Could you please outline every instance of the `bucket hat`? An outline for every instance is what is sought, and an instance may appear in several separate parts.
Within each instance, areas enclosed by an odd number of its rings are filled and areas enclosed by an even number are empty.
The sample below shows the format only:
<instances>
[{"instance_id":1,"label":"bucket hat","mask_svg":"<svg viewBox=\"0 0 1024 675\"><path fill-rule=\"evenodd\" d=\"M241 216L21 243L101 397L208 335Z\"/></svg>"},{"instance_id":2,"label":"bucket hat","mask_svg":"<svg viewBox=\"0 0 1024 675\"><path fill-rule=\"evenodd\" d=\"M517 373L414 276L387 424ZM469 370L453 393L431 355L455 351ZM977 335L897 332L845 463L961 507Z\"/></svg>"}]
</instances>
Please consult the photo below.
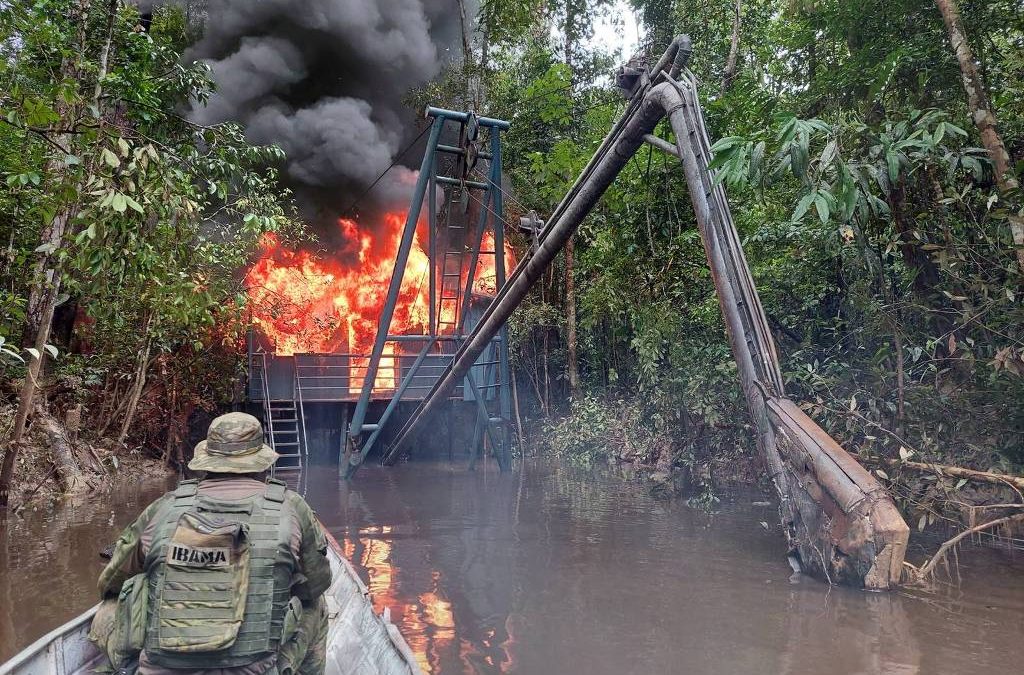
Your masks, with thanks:
<instances>
[{"instance_id":1,"label":"bucket hat","mask_svg":"<svg viewBox=\"0 0 1024 675\"><path fill-rule=\"evenodd\" d=\"M206 471L222 473L260 473L270 468L280 456L270 446L264 443L264 433L260 421L254 416L239 412L234 412L217 417L211 422L206 439L195 446L193 458L187 466L194 471Z\"/></svg>"}]
</instances>

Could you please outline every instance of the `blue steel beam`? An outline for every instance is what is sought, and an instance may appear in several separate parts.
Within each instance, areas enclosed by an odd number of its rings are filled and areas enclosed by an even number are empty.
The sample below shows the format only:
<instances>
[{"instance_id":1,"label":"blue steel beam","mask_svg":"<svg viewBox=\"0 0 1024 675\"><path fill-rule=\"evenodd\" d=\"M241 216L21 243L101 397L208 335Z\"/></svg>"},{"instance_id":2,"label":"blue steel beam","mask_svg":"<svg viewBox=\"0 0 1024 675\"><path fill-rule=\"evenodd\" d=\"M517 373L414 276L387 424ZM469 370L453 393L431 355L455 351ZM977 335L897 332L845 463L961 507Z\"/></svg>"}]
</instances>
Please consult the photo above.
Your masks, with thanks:
<instances>
[{"instance_id":1,"label":"blue steel beam","mask_svg":"<svg viewBox=\"0 0 1024 675\"><path fill-rule=\"evenodd\" d=\"M380 361L400 291L402 280L415 234L424 196L432 174L435 152L445 121L445 116L438 114L434 119L407 217L402 239L398 252L376 337L367 368L362 389L354 411L349 433L353 438L361 434Z\"/></svg>"},{"instance_id":2,"label":"blue steel beam","mask_svg":"<svg viewBox=\"0 0 1024 675\"><path fill-rule=\"evenodd\" d=\"M437 335L437 309L436 305L437 289L436 271L437 239L436 176L436 159L431 162L430 173L430 179L428 187L428 221L429 225L428 240L429 282L429 306L428 331L429 335Z\"/></svg>"},{"instance_id":3,"label":"blue steel beam","mask_svg":"<svg viewBox=\"0 0 1024 675\"><path fill-rule=\"evenodd\" d=\"M495 263L496 281L496 291L504 286L506 282L504 228L503 195L500 185L503 170L500 140L498 134L492 132L491 139L491 179L494 197L493 202L496 219L494 234L496 257ZM503 325L499 333L498 355L499 367L499 405L500 417L507 421L511 418L510 369L507 333L507 326ZM509 433L504 428L502 452L508 452Z\"/></svg>"},{"instance_id":4,"label":"blue steel beam","mask_svg":"<svg viewBox=\"0 0 1024 675\"><path fill-rule=\"evenodd\" d=\"M345 469L345 478L350 478L359 465L363 462L382 432L384 425L396 408L402 397L411 383L424 360L435 343L437 339L430 339L424 346L413 363L406 377L402 379L398 388L385 409L378 423L374 425L362 425L365 430L372 426L373 430L358 452L353 452L349 458L349 464Z\"/></svg>"},{"instance_id":5,"label":"blue steel beam","mask_svg":"<svg viewBox=\"0 0 1024 675\"><path fill-rule=\"evenodd\" d=\"M441 117L464 123L469 120L470 113L450 110L429 106L426 110L426 116L436 118ZM486 117L477 117L477 123L481 126L490 127L502 130L507 130L510 126L510 122Z\"/></svg>"},{"instance_id":6,"label":"blue steel beam","mask_svg":"<svg viewBox=\"0 0 1024 675\"><path fill-rule=\"evenodd\" d=\"M500 469L505 472L508 468L505 459L502 455L501 451L501 447L496 441L490 420L490 415L487 409L481 393L475 382L475 379L472 372L467 372L465 378L472 392L476 405L478 413L478 423L483 426L485 432L497 454ZM474 446L474 456L477 450ZM475 456L472 461L475 465Z\"/></svg>"}]
</instances>

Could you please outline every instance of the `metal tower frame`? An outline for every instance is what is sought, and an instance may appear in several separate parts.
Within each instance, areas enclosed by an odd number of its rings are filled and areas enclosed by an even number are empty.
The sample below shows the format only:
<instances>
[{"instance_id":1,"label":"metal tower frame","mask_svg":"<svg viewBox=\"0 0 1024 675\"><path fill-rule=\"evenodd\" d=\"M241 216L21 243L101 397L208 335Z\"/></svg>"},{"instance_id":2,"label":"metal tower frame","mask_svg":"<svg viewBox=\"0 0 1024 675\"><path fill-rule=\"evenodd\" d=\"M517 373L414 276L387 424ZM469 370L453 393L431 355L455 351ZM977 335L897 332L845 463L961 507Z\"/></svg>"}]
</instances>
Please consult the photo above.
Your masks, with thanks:
<instances>
[{"instance_id":1,"label":"metal tower frame","mask_svg":"<svg viewBox=\"0 0 1024 675\"><path fill-rule=\"evenodd\" d=\"M509 128L509 122L430 106L425 115L433 120L372 350L347 435L343 470L349 478L366 458L402 399L411 390L431 390L437 375L446 370L474 326L468 325L476 272L480 255L494 255L496 293L506 285L504 221L504 207L501 188L502 164L501 132ZM508 425L511 413L507 329L503 326L489 341L479 359L465 372L462 399L474 400L476 409L472 464L476 461L484 436L489 440L502 470L508 470L510 461ZM428 330L422 335L396 335L389 333L425 198L428 205L429 311ZM392 360L397 387L377 422L367 422L368 410L381 363L386 357ZM419 351L407 371L398 354L384 356L387 343L419 345ZM459 145L442 144L442 136L449 126L458 127ZM453 157L450 176L438 174L439 154ZM494 251L481 251L488 226L493 230ZM439 185L445 193L445 208L438 214L437 193ZM472 217L471 200L480 206L475 228L470 227ZM481 160L489 164L484 178L476 169ZM431 354L443 361L427 366ZM481 131L486 130L487 139L482 138Z\"/></svg>"}]
</instances>

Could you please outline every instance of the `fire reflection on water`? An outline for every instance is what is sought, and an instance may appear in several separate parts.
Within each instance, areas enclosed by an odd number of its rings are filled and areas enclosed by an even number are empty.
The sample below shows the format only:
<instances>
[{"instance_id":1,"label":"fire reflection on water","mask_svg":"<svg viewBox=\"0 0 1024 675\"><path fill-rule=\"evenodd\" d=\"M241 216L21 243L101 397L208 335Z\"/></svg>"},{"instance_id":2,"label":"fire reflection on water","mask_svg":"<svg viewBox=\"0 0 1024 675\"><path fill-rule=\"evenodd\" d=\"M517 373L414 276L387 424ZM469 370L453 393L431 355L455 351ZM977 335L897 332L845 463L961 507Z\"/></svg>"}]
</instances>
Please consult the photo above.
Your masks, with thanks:
<instances>
[{"instance_id":1,"label":"fire reflection on water","mask_svg":"<svg viewBox=\"0 0 1024 675\"><path fill-rule=\"evenodd\" d=\"M443 656L456 640L456 624L451 602L445 596L441 588L442 576L438 570L431 570L430 590L419 594L414 603L402 599L399 590L400 570L392 559L393 546L389 540L393 533L390 525L360 529L356 539L345 538L344 547L346 557L357 562L368 575L367 585L377 614L389 609L392 620L406 639L421 669L426 673L438 673ZM470 642L460 639L458 647L462 661L469 667L469 660L481 660L493 669L496 665L492 656L479 654ZM503 663L497 665L501 672L506 672L503 666L510 661L502 658ZM490 648L489 641L495 637L493 630L484 643Z\"/></svg>"}]
</instances>

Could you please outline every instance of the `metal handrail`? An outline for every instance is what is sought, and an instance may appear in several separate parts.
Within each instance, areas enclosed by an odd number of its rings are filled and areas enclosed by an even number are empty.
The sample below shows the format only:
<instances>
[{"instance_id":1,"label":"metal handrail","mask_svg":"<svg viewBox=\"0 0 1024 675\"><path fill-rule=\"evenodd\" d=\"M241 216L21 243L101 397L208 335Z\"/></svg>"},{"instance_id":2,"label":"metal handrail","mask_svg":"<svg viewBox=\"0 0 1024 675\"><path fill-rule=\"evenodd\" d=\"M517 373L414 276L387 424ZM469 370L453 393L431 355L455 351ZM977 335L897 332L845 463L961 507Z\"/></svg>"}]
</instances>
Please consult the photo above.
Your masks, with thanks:
<instances>
[{"instance_id":1,"label":"metal handrail","mask_svg":"<svg viewBox=\"0 0 1024 675\"><path fill-rule=\"evenodd\" d=\"M299 466L300 470L304 468L306 462L303 460L308 459L307 450L307 440L304 409L304 405L302 395L302 388L300 384L297 369L293 371L294 390L298 406L298 410L299 424L301 428L301 440L299 444Z\"/></svg>"},{"instance_id":2,"label":"metal handrail","mask_svg":"<svg viewBox=\"0 0 1024 675\"><path fill-rule=\"evenodd\" d=\"M261 363L260 378L262 401L264 412L265 430L265 437L269 439L269 445L276 452L272 423L270 403L269 384L267 376L267 368L266 353L261 351L259 355Z\"/></svg>"},{"instance_id":3,"label":"metal handrail","mask_svg":"<svg viewBox=\"0 0 1024 675\"><path fill-rule=\"evenodd\" d=\"M273 441L273 421L270 410L270 384L266 376L266 351L259 351L260 369L259 368L260 391L260 396L263 400L263 412L264 432L263 437L267 444L273 452L278 452ZM275 466L270 464L270 477L274 475Z\"/></svg>"}]
</instances>

